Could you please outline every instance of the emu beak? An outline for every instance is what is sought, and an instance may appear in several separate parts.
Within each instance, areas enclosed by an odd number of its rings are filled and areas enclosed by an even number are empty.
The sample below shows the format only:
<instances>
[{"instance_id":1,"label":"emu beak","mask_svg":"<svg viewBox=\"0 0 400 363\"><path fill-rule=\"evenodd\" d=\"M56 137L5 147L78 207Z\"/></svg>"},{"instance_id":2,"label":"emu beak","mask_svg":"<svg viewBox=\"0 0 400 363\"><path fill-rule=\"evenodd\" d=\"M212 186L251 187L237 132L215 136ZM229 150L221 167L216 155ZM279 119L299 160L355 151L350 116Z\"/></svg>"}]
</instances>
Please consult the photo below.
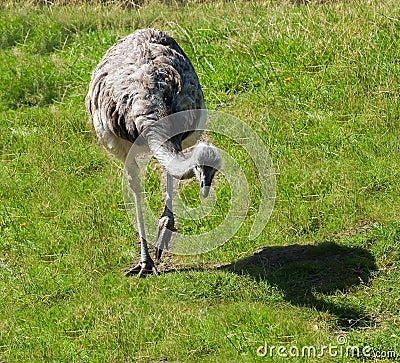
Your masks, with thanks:
<instances>
[{"instance_id":1,"label":"emu beak","mask_svg":"<svg viewBox=\"0 0 400 363\"><path fill-rule=\"evenodd\" d=\"M203 174L201 175L200 188L201 196L205 198L208 197L210 191L211 181L212 181Z\"/></svg>"},{"instance_id":2,"label":"emu beak","mask_svg":"<svg viewBox=\"0 0 400 363\"><path fill-rule=\"evenodd\" d=\"M201 196L205 198L208 197L210 189L210 186L203 186L201 189Z\"/></svg>"}]
</instances>

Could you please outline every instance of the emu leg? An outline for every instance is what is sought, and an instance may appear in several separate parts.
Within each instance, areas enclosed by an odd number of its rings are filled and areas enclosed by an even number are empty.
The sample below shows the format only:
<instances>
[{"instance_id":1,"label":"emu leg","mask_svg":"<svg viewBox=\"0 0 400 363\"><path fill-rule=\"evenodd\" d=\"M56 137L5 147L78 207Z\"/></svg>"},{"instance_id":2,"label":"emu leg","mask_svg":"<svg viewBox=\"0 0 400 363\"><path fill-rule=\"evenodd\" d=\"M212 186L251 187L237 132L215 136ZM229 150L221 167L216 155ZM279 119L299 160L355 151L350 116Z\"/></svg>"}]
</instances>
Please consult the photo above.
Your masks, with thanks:
<instances>
[{"instance_id":1,"label":"emu leg","mask_svg":"<svg viewBox=\"0 0 400 363\"><path fill-rule=\"evenodd\" d=\"M141 250L140 255L140 262L126 270L126 276L136 274L140 277L144 275L153 273L156 275L158 274L154 262L150 256L148 249L146 238L145 229L142 210L141 205L141 184L140 180L138 176L138 167L136 161L134 161L126 166L127 171L128 175L128 180L132 189L134 193L135 199L137 220L140 242L140 246Z\"/></svg>"}]
</instances>

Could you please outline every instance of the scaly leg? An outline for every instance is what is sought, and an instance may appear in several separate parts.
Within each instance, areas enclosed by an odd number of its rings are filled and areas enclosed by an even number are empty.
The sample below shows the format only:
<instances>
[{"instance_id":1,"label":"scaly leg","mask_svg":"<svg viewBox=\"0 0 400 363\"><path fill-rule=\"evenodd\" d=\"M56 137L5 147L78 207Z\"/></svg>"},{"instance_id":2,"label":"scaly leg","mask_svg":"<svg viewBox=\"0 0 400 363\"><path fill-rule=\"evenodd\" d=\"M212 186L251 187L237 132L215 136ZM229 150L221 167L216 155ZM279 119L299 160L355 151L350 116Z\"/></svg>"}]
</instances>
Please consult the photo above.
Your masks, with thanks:
<instances>
[{"instance_id":1,"label":"scaly leg","mask_svg":"<svg viewBox=\"0 0 400 363\"><path fill-rule=\"evenodd\" d=\"M140 243L141 250L140 254L141 258L139 263L130 268L126 271L126 275L131 275L136 274L140 277L145 274L153 273L157 275L157 270L155 266L154 262L150 256L148 249L146 238L145 229L142 210L141 203L141 196L142 192L141 187L141 182L139 176L139 169L136 161L132 161L129 165L126 165L128 180L131 187L134 193L136 207L136 211L138 228Z\"/></svg>"},{"instance_id":2,"label":"scaly leg","mask_svg":"<svg viewBox=\"0 0 400 363\"><path fill-rule=\"evenodd\" d=\"M159 221L158 226L158 234L156 244L156 259L160 261L163 249L168 249L168 244L171 239L174 228L174 217L172 209L173 187L173 177L167 172L166 179L167 183L166 188L165 203L166 203L164 211L162 216Z\"/></svg>"}]
</instances>

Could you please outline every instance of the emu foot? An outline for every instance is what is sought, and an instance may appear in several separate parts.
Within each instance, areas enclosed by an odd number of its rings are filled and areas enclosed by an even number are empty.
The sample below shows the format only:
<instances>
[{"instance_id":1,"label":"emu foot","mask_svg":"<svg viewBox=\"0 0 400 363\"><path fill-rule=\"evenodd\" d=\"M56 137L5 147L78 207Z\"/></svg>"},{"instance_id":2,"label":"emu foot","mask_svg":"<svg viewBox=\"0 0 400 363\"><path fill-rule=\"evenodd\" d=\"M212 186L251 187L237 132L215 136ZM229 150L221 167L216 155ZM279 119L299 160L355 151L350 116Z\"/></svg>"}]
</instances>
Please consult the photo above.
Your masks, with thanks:
<instances>
[{"instance_id":1,"label":"emu foot","mask_svg":"<svg viewBox=\"0 0 400 363\"><path fill-rule=\"evenodd\" d=\"M149 260L140 262L127 268L125 271L125 276L129 276L136 275L139 277L145 277L146 275L151 274L158 275L158 272L152 259Z\"/></svg>"},{"instance_id":2,"label":"emu foot","mask_svg":"<svg viewBox=\"0 0 400 363\"><path fill-rule=\"evenodd\" d=\"M155 256L158 261L161 259L161 256L164 249L168 250L170 240L174 231L176 231L174 224L174 217L172 213L168 211L163 213L170 213L161 217L158 224L158 234L156 242L156 251Z\"/></svg>"}]
</instances>

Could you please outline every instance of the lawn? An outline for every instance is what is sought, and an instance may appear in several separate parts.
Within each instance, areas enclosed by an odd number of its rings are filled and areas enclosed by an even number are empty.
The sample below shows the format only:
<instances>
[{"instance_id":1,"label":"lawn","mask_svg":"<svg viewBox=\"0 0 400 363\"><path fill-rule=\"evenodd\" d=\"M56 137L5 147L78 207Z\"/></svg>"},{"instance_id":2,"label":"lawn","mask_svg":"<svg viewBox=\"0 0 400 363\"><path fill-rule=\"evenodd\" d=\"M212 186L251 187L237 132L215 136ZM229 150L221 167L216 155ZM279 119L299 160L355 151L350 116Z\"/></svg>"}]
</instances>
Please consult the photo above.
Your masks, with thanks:
<instances>
[{"instance_id":1,"label":"lawn","mask_svg":"<svg viewBox=\"0 0 400 363\"><path fill-rule=\"evenodd\" d=\"M400 5L397 0L345 1L145 1L138 5L80 1L60 2L2 0L0 10L0 362L317 362L392 362L400 357ZM123 165L109 158L96 140L84 104L91 73L107 49L123 36L146 26L168 31L184 49L197 71L209 109L229 114L243 121L259 136L273 161L276 179L276 202L270 219L257 239L247 238L259 203L260 180L249 157L238 144L217 135L209 135L217 145L238 162L249 183L250 204L246 219L235 235L218 248L203 254L186 256L166 255L158 276L124 277L123 270L139 257L136 229L124 206ZM217 200L223 217L235 192L221 176L216 184ZM155 212L162 208L157 167L148 172L147 188L153 193L150 202ZM190 206L199 202L196 185L189 182L180 193ZM181 222L177 227L196 235L204 226ZM217 228L219 218L205 220L205 229Z\"/></svg>"}]
</instances>

